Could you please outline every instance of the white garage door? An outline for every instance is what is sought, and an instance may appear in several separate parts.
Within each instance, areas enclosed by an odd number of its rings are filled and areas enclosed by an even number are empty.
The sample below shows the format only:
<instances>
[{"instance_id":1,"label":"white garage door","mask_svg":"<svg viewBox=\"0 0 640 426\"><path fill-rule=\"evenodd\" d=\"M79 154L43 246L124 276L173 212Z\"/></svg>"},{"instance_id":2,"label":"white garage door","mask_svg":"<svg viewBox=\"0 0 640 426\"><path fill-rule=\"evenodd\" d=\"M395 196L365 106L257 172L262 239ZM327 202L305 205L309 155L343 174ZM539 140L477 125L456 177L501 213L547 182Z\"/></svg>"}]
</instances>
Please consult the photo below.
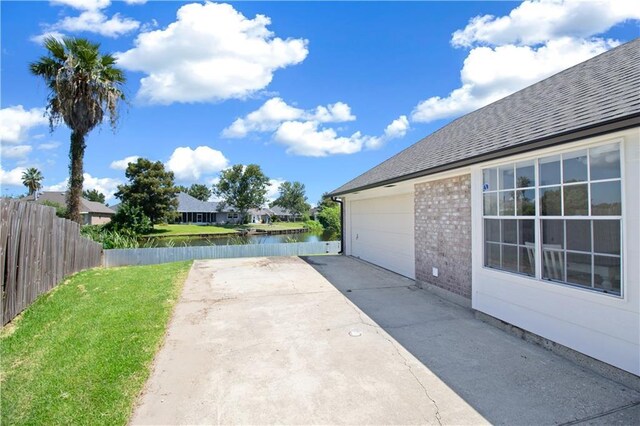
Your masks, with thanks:
<instances>
[{"instance_id":1,"label":"white garage door","mask_svg":"<svg viewBox=\"0 0 640 426\"><path fill-rule=\"evenodd\" d=\"M414 204L413 193L396 196L375 198L350 202L350 221L351 255L362 259L411 278L415 278L414 227Z\"/></svg>"}]
</instances>

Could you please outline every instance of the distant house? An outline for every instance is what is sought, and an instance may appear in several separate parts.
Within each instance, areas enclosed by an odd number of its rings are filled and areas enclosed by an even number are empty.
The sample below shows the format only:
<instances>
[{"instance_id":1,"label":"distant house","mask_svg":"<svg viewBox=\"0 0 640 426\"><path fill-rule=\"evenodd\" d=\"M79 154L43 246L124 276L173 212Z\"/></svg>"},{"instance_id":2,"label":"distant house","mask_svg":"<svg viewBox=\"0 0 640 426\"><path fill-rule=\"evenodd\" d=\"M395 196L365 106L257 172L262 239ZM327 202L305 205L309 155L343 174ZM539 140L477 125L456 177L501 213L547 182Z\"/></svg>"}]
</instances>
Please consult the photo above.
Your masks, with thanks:
<instances>
[{"instance_id":1,"label":"distant house","mask_svg":"<svg viewBox=\"0 0 640 426\"><path fill-rule=\"evenodd\" d=\"M278 206L274 206L270 208L274 216L281 221L298 221L302 219L302 215L295 213L291 212L288 210Z\"/></svg>"},{"instance_id":2,"label":"distant house","mask_svg":"<svg viewBox=\"0 0 640 426\"><path fill-rule=\"evenodd\" d=\"M240 222L239 214L235 208L227 206L225 208L221 208L220 204L216 202L202 201L185 193L181 192L177 194L178 206L177 210L178 216L175 222L178 223L204 224L217 224L236 223Z\"/></svg>"},{"instance_id":3,"label":"distant house","mask_svg":"<svg viewBox=\"0 0 640 426\"><path fill-rule=\"evenodd\" d=\"M271 223L271 218L274 214L273 210L266 208L262 208L260 209L250 209L248 213L250 219L250 223Z\"/></svg>"},{"instance_id":4,"label":"distant house","mask_svg":"<svg viewBox=\"0 0 640 426\"><path fill-rule=\"evenodd\" d=\"M455 120L328 194L343 202L343 252L414 279L417 284L482 313L640 376L640 159L640 37L557 74Z\"/></svg>"},{"instance_id":5,"label":"distant house","mask_svg":"<svg viewBox=\"0 0 640 426\"><path fill-rule=\"evenodd\" d=\"M82 219L82 223L85 225L102 225L110 222L115 213L115 211L105 205L98 202L90 201L83 197L80 197L80 212ZM39 194L36 199L33 195L26 198L29 201L34 201L41 204L46 201L58 204L62 206L66 206L66 192L48 192L46 191Z\"/></svg>"}]
</instances>

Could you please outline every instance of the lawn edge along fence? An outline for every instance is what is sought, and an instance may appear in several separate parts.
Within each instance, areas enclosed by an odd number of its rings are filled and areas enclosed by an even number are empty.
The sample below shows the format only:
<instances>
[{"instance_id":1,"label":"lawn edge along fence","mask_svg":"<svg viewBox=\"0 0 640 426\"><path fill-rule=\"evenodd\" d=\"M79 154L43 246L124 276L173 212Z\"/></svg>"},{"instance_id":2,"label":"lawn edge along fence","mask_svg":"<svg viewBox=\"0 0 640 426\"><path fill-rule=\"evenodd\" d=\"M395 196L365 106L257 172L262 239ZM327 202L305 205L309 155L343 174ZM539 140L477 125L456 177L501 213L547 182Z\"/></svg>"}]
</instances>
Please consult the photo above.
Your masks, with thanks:
<instances>
[{"instance_id":1,"label":"lawn edge along fence","mask_svg":"<svg viewBox=\"0 0 640 426\"><path fill-rule=\"evenodd\" d=\"M202 259L285 256L294 256L328 254L338 254L340 250L340 241L328 241L326 242L313 242L291 243L262 244L233 245L156 248L122 249L110 249L104 251L104 267L157 264L178 261Z\"/></svg>"},{"instance_id":2,"label":"lawn edge along fence","mask_svg":"<svg viewBox=\"0 0 640 426\"><path fill-rule=\"evenodd\" d=\"M77 223L56 217L55 208L31 202L2 198L0 202L0 276L2 280L2 299L1 308L2 326L10 321L27 307L40 295L47 292L63 281L65 277L82 270L101 266L102 245L80 236L80 227Z\"/></svg>"}]
</instances>

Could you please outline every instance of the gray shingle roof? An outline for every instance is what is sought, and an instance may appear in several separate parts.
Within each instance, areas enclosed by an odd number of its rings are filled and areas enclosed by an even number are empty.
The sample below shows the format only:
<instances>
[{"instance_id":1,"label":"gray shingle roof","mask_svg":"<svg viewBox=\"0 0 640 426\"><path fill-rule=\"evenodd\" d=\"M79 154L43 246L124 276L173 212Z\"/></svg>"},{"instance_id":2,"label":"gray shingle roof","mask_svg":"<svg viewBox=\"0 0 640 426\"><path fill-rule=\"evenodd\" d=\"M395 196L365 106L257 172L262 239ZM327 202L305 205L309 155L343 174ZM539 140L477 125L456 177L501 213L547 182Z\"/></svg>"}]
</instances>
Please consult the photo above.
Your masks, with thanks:
<instances>
[{"instance_id":1,"label":"gray shingle roof","mask_svg":"<svg viewBox=\"0 0 640 426\"><path fill-rule=\"evenodd\" d=\"M218 203L214 202L205 202L195 198L183 192L179 192L177 195L178 205L177 212L195 212L206 213L210 212L214 213L218 211Z\"/></svg>"},{"instance_id":2,"label":"gray shingle roof","mask_svg":"<svg viewBox=\"0 0 640 426\"><path fill-rule=\"evenodd\" d=\"M630 118L638 125L640 114L640 37L552 76L493 103L461 117L333 191L329 195L338 195L433 173L488 159L509 155L519 150L536 149L544 140L550 144L562 142L558 136L574 134L578 131Z\"/></svg>"},{"instance_id":3,"label":"gray shingle roof","mask_svg":"<svg viewBox=\"0 0 640 426\"><path fill-rule=\"evenodd\" d=\"M81 197L80 200L80 213L85 213L102 214L111 215L115 214L115 211L108 207L98 202L93 202ZM46 201L57 203L65 207L66 204L66 192L45 191L39 194L37 201L39 203Z\"/></svg>"}]
</instances>

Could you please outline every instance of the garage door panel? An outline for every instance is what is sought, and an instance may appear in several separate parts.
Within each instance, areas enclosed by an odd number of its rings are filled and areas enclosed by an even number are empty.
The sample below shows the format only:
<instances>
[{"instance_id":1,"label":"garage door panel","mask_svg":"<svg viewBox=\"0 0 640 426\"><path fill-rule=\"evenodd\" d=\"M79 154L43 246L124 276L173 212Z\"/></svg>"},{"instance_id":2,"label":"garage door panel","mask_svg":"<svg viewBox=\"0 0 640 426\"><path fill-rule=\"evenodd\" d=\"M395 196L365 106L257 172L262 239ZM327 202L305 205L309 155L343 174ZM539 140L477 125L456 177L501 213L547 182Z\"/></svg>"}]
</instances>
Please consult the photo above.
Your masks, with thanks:
<instances>
[{"instance_id":1,"label":"garage door panel","mask_svg":"<svg viewBox=\"0 0 640 426\"><path fill-rule=\"evenodd\" d=\"M384 197L354 201L350 202L350 224L351 254L360 258L411 278L415 278L414 227L414 209L413 194L405 194L400 196Z\"/></svg>"}]
</instances>

